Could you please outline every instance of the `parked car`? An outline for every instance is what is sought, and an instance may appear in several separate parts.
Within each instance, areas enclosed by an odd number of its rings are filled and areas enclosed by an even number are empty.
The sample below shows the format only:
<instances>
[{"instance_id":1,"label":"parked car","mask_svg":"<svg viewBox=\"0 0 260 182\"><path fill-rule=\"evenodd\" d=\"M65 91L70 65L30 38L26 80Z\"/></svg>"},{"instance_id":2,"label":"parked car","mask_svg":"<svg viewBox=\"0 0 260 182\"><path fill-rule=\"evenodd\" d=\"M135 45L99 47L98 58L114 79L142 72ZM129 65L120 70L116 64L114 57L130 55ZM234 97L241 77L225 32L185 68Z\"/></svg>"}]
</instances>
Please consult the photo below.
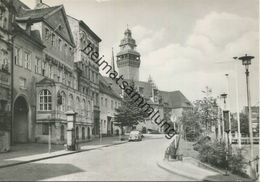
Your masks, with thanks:
<instances>
[{"instance_id":1,"label":"parked car","mask_svg":"<svg viewBox=\"0 0 260 182\"><path fill-rule=\"evenodd\" d=\"M128 141L142 141L142 139L143 137L141 132L139 131L131 131L129 135Z\"/></svg>"}]
</instances>

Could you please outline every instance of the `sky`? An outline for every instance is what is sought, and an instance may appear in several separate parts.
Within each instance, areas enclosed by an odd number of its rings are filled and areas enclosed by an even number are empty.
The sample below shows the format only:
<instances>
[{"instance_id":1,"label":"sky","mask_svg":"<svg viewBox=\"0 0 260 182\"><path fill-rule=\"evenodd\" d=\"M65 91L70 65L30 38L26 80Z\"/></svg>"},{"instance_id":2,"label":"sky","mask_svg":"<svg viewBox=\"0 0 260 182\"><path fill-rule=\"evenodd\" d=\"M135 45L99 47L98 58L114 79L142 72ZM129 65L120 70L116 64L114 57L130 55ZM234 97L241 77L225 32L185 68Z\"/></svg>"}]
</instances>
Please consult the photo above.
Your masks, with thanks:
<instances>
[{"instance_id":1,"label":"sky","mask_svg":"<svg viewBox=\"0 0 260 182\"><path fill-rule=\"evenodd\" d=\"M218 96L224 92L228 93L228 107L233 111L237 109L236 101L238 100L240 110L247 104L246 99L246 90L245 69L240 61L235 61L232 57L240 57L246 54L254 56L255 58L250 66L250 84L252 105L259 105L259 14L259 5L257 0L147 0L43 0L43 2L51 6L63 4L67 14L84 21L102 40L100 46L100 50L107 61L111 60L113 46L115 54L119 51L119 43L127 26L131 29L133 38L137 41L137 49L141 55L140 80L147 81L150 74L160 90L171 91L180 90L191 102L204 96L202 92L207 86L211 88L214 96ZM26 4L32 8L36 5L34 0L21 0ZM238 98L236 92L236 85L238 85ZM224 74L229 74L228 78Z\"/></svg>"}]
</instances>

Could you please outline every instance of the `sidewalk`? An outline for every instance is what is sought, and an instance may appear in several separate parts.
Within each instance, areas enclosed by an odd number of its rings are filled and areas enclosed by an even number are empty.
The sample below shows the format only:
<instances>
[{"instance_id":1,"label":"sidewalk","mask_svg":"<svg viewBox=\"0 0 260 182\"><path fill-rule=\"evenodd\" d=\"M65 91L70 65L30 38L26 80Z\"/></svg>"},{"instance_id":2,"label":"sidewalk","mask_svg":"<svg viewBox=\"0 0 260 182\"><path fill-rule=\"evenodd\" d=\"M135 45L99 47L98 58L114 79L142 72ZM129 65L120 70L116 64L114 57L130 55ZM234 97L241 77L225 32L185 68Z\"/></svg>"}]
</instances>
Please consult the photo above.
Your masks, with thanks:
<instances>
[{"instance_id":1,"label":"sidewalk","mask_svg":"<svg viewBox=\"0 0 260 182\"><path fill-rule=\"evenodd\" d=\"M216 171L211 170L204 167L200 167L196 160L192 160L191 158L184 158L184 160L182 161L165 161L167 160L162 161L158 161L157 164L159 167L171 173L173 173L190 179L194 181L251 181L253 180L243 178L236 175L230 174L227 176L223 175L223 173Z\"/></svg>"},{"instance_id":2,"label":"sidewalk","mask_svg":"<svg viewBox=\"0 0 260 182\"><path fill-rule=\"evenodd\" d=\"M66 151L63 145L52 145L52 148L51 153L48 153L48 144L39 144L35 143L25 144L20 144L13 146L12 147L10 152L0 154L0 168L3 168L21 164L47 159L66 155L97 149L114 145L122 144L128 142L126 141L119 141L118 137L104 137L101 142L100 144L100 139L96 138L89 142L79 144L81 149L80 151Z\"/></svg>"}]
</instances>

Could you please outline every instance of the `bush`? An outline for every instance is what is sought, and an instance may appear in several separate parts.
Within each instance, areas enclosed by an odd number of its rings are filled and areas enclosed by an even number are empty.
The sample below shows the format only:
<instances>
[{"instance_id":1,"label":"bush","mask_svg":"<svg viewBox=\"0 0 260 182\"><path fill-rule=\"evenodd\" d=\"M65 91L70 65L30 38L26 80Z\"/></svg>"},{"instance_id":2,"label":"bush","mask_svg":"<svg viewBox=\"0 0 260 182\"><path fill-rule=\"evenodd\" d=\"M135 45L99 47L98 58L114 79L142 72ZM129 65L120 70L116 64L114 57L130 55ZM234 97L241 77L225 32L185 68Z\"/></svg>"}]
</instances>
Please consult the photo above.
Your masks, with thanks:
<instances>
[{"instance_id":1,"label":"bush","mask_svg":"<svg viewBox=\"0 0 260 182\"><path fill-rule=\"evenodd\" d=\"M203 162L205 162L211 165L221 169L226 169L227 165L227 161L228 163L228 168L232 173L237 174L246 178L245 169L246 166L245 159L242 155L242 154L241 150L233 151L232 155L228 155L228 162L226 159L226 144L220 141L216 141L214 142L201 143L198 152L199 150L199 159Z\"/></svg>"}]
</instances>

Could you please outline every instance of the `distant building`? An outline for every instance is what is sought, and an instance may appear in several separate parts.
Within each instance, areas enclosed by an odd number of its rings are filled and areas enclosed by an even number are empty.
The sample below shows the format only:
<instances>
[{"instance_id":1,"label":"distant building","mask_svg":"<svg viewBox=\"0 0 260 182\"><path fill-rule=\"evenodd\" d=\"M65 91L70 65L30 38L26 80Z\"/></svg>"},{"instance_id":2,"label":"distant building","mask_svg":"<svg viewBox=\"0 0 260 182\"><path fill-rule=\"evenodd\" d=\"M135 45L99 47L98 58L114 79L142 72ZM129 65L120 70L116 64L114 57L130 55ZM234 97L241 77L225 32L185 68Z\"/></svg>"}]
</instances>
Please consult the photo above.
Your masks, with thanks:
<instances>
[{"instance_id":1,"label":"distant building","mask_svg":"<svg viewBox=\"0 0 260 182\"><path fill-rule=\"evenodd\" d=\"M192 108L192 105L188 99L179 91L168 92L159 90L150 76L147 82L143 81L139 81L139 68L141 63L140 56L136 49L136 43L132 36L132 32L128 28L124 33L124 37L120 43L120 51L117 55L117 64L119 75L123 75L124 80L127 80L130 84L130 82L134 81L134 85L139 93L145 100L145 102L152 106L156 113L158 111L160 115L160 120L161 120L167 117L173 125L177 128L176 122L181 115L184 110ZM162 128L151 119L146 119L144 123L140 123L136 128L139 130L155 130L163 133L164 128ZM118 94L122 94L122 91L118 85L114 81L107 77L105 77L106 81L111 85L114 91ZM112 57L112 61L111 65L114 65Z\"/></svg>"},{"instance_id":2,"label":"distant building","mask_svg":"<svg viewBox=\"0 0 260 182\"><path fill-rule=\"evenodd\" d=\"M252 120L252 128L254 133L259 133L259 106L252 106L251 108L252 116L251 114ZM243 112L248 115L248 107L246 107L248 106L244 107Z\"/></svg>"},{"instance_id":3,"label":"distant building","mask_svg":"<svg viewBox=\"0 0 260 182\"><path fill-rule=\"evenodd\" d=\"M100 81L99 85L100 91L100 128L102 135L108 136L113 135L117 135L121 133L121 129L117 126L114 125L114 118L116 113L116 109L120 107L121 105L121 101L122 99L119 94L118 94L112 89L111 84L107 82L105 78L101 75L100 76Z\"/></svg>"}]
</instances>

